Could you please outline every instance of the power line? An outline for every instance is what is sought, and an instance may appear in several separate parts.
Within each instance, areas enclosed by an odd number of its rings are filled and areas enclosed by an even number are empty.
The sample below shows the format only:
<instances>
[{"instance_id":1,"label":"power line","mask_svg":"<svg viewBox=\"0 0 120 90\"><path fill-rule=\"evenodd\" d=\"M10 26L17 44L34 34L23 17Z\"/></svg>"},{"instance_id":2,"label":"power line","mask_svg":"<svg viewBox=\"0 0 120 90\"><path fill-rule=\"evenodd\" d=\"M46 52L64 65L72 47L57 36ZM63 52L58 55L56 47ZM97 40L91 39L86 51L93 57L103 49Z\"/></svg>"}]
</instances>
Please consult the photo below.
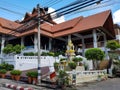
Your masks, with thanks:
<instances>
[{"instance_id":1,"label":"power line","mask_svg":"<svg viewBox=\"0 0 120 90\"><path fill-rule=\"evenodd\" d=\"M71 8L68 8L68 7L71 7L69 6L70 4L62 8L63 10L66 7L69 9L67 9L61 12L59 12L60 15L59 15L59 18L61 15L65 15L74 11L86 7L86 6L90 6L90 5L94 4L99 1L99 0L96 1L96 0L87 0L87 2L86 1L82 3L80 1L79 2L77 1L74 3L71 4L72 5ZM36 18L44 18L44 16L46 16L46 15L42 16L42 17L36 17ZM58 9L58 10L54 11L55 13L56 11L60 11L61 9ZM92 3L89 3L90 1L92 1ZM51 13L47 14L47 15L50 15ZM54 17L54 18L57 18L57 17ZM87 4L88 2L89 4ZM82 4L83 6L81 6ZM47 20L48 22L49 20ZM25 25L27 25L27 23ZM23 25L23 27L25 26ZM19 29L17 29L19 31ZM83 5L86 4L86 5ZM76 9L73 8L76 8ZM93 2L93 1L95 1ZM29 24L29 22L28 23ZM102 1L102 0L101 1ZM53 12L52 12L53 13Z\"/></svg>"},{"instance_id":2,"label":"power line","mask_svg":"<svg viewBox=\"0 0 120 90\"><path fill-rule=\"evenodd\" d=\"M30 12L30 9L20 6L16 4L11 3L1 0L0 3L2 2L9 5L13 6L17 8L21 8L23 10L29 10Z\"/></svg>"},{"instance_id":3,"label":"power line","mask_svg":"<svg viewBox=\"0 0 120 90\"><path fill-rule=\"evenodd\" d=\"M25 14L18 12L16 12L6 8L2 7L0 7L0 9L13 13L19 15L23 16Z\"/></svg>"},{"instance_id":4,"label":"power line","mask_svg":"<svg viewBox=\"0 0 120 90\"><path fill-rule=\"evenodd\" d=\"M70 3L70 4L59 9L47 14L41 17L43 17L47 15L52 14L57 12L58 13L57 16L53 17L55 18L60 17L60 16L68 14L75 11L86 7L96 3L99 1L104 1L102 0L87 0L83 2L79 1L77 1L73 3ZM59 12L60 11L62 12Z\"/></svg>"},{"instance_id":5,"label":"power line","mask_svg":"<svg viewBox=\"0 0 120 90\"><path fill-rule=\"evenodd\" d=\"M102 8L107 6L111 6L111 5L120 3L120 2L115 1L117 2L112 2L112 0L108 0L102 3L90 6L76 11L70 14L70 15L74 15L79 13L91 10L99 8ZM110 1L111 1L111 2L110 3Z\"/></svg>"},{"instance_id":6,"label":"power line","mask_svg":"<svg viewBox=\"0 0 120 90\"><path fill-rule=\"evenodd\" d=\"M81 9L85 8L85 7L91 6L91 5L94 5L100 1L103 1L103 0L87 0L87 1L82 3L80 2L80 4L78 4L77 5L74 3L72 5L75 5L68 8L68 9L63 10L63 11L59 12L60 15L59 15L59 17L63 15L67 15ZM36 18L43 18L43 17L46 16L45 14L44 16L36 17ZM54 11L54 14L56 11L60 11L61 9L58 9L58 10ZM66 6L62 7L62 9L64 9L64 7L66 7ZM20 29L19 28L17 29L18 30L18 33ZM88 1L93 1L93 2L88 2ZM48 15L52 13L49 13L47 15ZM58 17L54 17L54 19ZM27 30L23 30L23 32ZM27 23L25 25L28 25L29 26ZM80 6L80 4L83 4ZM24 27L24 25L23 26ZM22 28L21 29L22 30ZM87 2L88 2L88 3ZM68 6L68 5L67 5ZM53 12L52 12L53 13ZM29 22L28 22L29 23ZM31 26L31 25L30 25ZM26 29L27 29L27 28Z\"/></svg>"},{"instance_id":7,"label":"power line","mask_svg":"<svg viewBox=\"0 0 120 90\"><path fill-rule=\"evenodd\" d=\"M81 7L77 6L71 8L66 11L63 11L57 14L60 16L65 15L70 13L81 9L86 7L97 3L99 1L94 1L94 2L81 4L83 5ZM101 0L101 1L102 1L103 0Z\"/></svg>"},{"instance_id":8,"label":"power line","mask_svg":"<svg viewBox=\"0 0 120 90\"><path fill-rule=\"evenodd\" d=\"M54 11L43 16L43 17L47 15L55 13L63 10L63 12L68 11L68 9L70 9L72 7L77 5L77 7L78 7L85 4L86 3L90 3L88 2L96 1L94 0L87 0L83 2L82 0L82 2L79 0L74 2L73 2L61 8ZM100 0L97 0L98 1Z\"/></svg>"},{"instance_id":9,"label":"power line","mask_svg":"<svg viewBox=\"0 0 120 90\"><path fill-rule=\"evenodd\" d=\"M56 4L61 2L62 1L64 0L55 0L55 2L52 2L54 3L47 5L50 7Z\"/></svg>"},{"instance_id":10,"label":"power line","mask_svg":"<svg viewBox=\"0 0 120 90\"><path fill-rule=\"evenodd\" d=\"M120 2L116 1L117 2L112 2L112 0L108 0L99 4L94 5L81 9L74 12L71 12L68 16L67 14L67 18L71 16L72 15L78 14L78 13L86 11L95 9L108 6L112 5L118 3L116 4L120 3ZM55 21L59 21L61 20L57 20ZM46 26L48 25L44 25L42 26ZM111 2L110 3L110 1L111 1ZM53 19L54 19L54 18L53 17Z\"/></svg>"}]
</instances>

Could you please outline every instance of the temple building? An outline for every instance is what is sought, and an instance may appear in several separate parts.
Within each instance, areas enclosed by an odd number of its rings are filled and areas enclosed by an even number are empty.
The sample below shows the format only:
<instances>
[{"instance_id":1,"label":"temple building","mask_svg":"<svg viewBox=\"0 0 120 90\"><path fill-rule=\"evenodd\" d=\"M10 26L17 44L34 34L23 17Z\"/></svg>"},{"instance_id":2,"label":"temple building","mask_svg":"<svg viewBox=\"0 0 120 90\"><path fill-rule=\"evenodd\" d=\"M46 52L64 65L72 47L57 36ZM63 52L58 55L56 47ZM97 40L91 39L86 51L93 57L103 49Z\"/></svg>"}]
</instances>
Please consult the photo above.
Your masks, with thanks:
<instances>
[{"instance_id":1,"label":"temple building","mask_svg":"<svg viewBox=\"0 0 120 90\"><path fill-rule=\"evenodd\" d=\"M72 41L75 47L75 51L76 53L78 52L84 56L84 53L87 48L92 48L92 47L96 48L98 47L100 48L107 53L106 50L106 41L109 40L115 39L119 41L120 41L120 26L116 24L114 25L113 23L112 14L110 10L109 10L99 13L86 17L81 16L64 22L58 24L54 21L52 19L50 15L51 14L45 14L47 13L45 9L41 8L41 12L40 17L41 17L40 24L41 44L41 50L44 51L53 51L55 52L64 50L63 51L67 50L66 49L67 43L70 39ZM5 46L7 44L14 44L12 45L20 44L25 46L25 48L24 52L37 52L37 45L38 39L37 35L38 31L38 15L37 10L35 7L30 15L30 13L26 13L23 20L21 21L11 21L1 17L0 20L0 30L1 42L0 47L1 53L2 55L2 50Z\"/></svg>"}]
</instances>

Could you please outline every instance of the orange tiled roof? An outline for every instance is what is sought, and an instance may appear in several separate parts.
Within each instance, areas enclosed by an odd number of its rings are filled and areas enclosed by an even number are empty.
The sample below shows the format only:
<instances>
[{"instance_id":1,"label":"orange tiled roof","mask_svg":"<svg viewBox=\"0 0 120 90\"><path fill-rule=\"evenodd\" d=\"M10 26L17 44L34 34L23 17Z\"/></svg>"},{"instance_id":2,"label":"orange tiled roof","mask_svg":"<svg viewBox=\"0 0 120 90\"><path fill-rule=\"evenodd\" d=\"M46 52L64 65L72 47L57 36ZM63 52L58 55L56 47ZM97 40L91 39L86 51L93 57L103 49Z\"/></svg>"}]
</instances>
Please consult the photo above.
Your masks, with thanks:
<instances>
[{"instance_id":1,"label":"orange tiled roof","mask_svg":"<svg viewBox=\"0 0 120 90\"><path fill-rule=\"evenodd\" d=\"M21 25L22 24L19 24L15 22L2 18L0 18L0 23L1 27L12 29L15 29Z\"/></svg>"},{"instance_id":2,"label":"orange tiled roof","mask_svg":"<svg viewBox=\"0 0 120 90\"><path fill-rule=\"evenodd\" d=\"M75 26L69 29L63 30L65 31L59 30L61 31L54 32L54 37L57 37L66 35L79 32L83 32L91 29L91 30L95 28L102 27L104 27L104 25L110 14L111 13L109 9L108 11L107 11L93 15L83 18L78 21ZM65 25L64 21L62 24ZM58 28L60 27L56 27L56 29ZM69 25L69 23L66 24ZM80 18L79 16L78 18Z\"/></svg>"},{"instance_id":3,"label":"orange tiled roof","mask_svg":"<svg viewBox=\"0 0 120 90\"><path fill-rule=\"evenodd\" d=\"M106 11L93 15L86 17L81 17L81 16L71 20L64 22L59 24L53 25L46 23L41 24L41 34L51 37L58 37L68 35L74 33L78 33L86 31L95 29L96 28L102 27L107 29L108 31L112 33L113 31L113 26L112 16L109 15L111 15L111 11L109 10L107 11ZM1 29L2 29L8 28L5 30L13 29L14 31L14 29L19 27L23 24L16 23L2 18L0 18L0 23ZM19 37L34 33L37 33L37 26L36 24L36 28L33 28L26 31L22 33L14 32L15 37L16 36L20 36ZM0 33L5 33L3 29L2 32ZM35 14L35 9L34 12ZM112 23L110 23L111 21ZM11 35L13 35L12 33Z\"/></svg>"}]
</instances>

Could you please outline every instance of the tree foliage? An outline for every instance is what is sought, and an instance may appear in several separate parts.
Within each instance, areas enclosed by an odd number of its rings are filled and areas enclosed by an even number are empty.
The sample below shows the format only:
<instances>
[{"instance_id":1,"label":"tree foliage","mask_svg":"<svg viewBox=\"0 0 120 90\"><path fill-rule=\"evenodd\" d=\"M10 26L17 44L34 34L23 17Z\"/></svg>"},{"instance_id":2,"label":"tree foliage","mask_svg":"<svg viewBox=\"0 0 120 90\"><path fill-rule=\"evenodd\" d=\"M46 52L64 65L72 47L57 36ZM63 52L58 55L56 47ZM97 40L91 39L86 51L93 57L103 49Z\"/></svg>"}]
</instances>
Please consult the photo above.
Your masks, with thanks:
<instances>
[{"instance_id":1,"label":"tree foliage","mask_svg":"<svg viewBox=\"0 0 120 90\"><path fill-rule=\"evenodd\" d=\"M13 52L17 54L21 53L21 50L25 49L24 48L24 46L22 46L18 44L13 47Z\"/></svg>"},{"instance_id":2,"label":"tree foliage","mask_svg":"<svg viewBox=\"0 0 120 90\"><path fill-rule=\"evenodd\" d=\"M13 45L12 44L8 44L8 46L7 44L5 48L4 46L3 53L8 54L13 52Z\"/></svg>"},{"instance_id":3,"label":"tree foliage","mask_svg":"<svg viewBox=\"0 0 120 90\"><path fill-rule=\"evenodd\" d=\"M109 42L108 40L106 47L112 50L116 50L116 49L120 48L120 44L116 41L114 40L110 40Z\"/></svg>"},{"instance_id":4,"label":"tree foliage","mask_svg":"<svg viewBox=\"0 0 120 90\"><path fill-rule=\"evenodd\" d=\"M7 44L5 48L4 46L3 53L7 54L12 53L18 54L22 52L20 51L24 49L24 46L22 46L18 44L14 46L12 44L8 44L8 46Z\"/></svg>"},{"instance_id":5,"label":"tree foliage","mask_svg":"<svg viewBox=\"0 0 120 90\"><path fill-rule=\"evenodd\" d=\"M101 49L97 48L92 48L88 49L85 53L85 57L89 60L92 60L90 59L95 60L102 60L103 59L105 55L103 51Z\"/></svg>"}]
</instances>

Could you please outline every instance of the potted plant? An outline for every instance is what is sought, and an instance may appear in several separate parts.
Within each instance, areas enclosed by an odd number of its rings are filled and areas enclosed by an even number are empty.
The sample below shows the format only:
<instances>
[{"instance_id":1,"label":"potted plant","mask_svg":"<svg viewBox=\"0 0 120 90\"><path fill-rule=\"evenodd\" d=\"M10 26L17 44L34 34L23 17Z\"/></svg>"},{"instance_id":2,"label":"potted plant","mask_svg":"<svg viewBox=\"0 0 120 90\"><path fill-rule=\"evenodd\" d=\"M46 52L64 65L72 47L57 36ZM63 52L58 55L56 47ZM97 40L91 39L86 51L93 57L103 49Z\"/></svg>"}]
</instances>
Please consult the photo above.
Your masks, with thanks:
<instances>
[{"instance_id":1,"label":"potted plant","mask_svg":"<svg viewBox=\"0 0 120 90\"><path fill-rule=\"evenodd\" d=\"M20 81L20 76L22 72L19 70L13 70L9 73L12 75L12 79L14 79L18 81L19 79Z\"/></svg>"},{"instance_id":2,"label":"potted plant","mask_svg":"<svg viewBox=\"0 0 120 90\"><path fill-rule=\"evenodd\" d=\"M32 76L31 78L32 72L30 71L25 74L28 76L28 83L32 83Z\"/></svg>"},{"instance_id":3,"label":"potted plant","mask_svg":"<svg viewBox=\"0 0 120 90\"><path fill-rule=\"evenodd\" d=\"M32 73L31 71L31 75L33 82L33 84L37 84L37 80L38 72L37 71L33 71Z\"/></svg>"},{"instance_id":4,"label":"potted plant","mask_svg":"<svg viewBox=\"0 0 120 90\"><path fill-rule=\"evenodd\" d=\"M69 62L68 65L71 69L76 69L77 64L74 62Z\"/></svg>"},{"instance_id":5,"label":"potted plant","mask_svg":"<svg viewBox=\"0 0 120 90\"><path fill-rule=\"evenodd\" d=\"M60 61L61 64L65 66L66 66L67 63L66 62L67 59L65 58L61 58Z\"/></svg>"},{"instance_id":6,"label":"potted plant","mask_svg":"<svg viewBox=\"0 0 120 90\"><path fill-rule=\"evenodd\" d=\"M83 64L81 62L83 59L79 57L75 57L74 59L73 57L73 61L77 63L77 64L81 66Z\"/></svg>"},{"instance_id":7,"label":"potted plant","mask_svg":"<svg viewBox=\"0 0 120 90\"><path fill-rule=\"evenodd\" d=\"M5 69L1 69L0 72L1 77L4 78L5 78L5 75L7 71Z\"/></svg>"},{"instance_id":8,"label":"potted plant","mask_svg":"<svg viewBox=\"0 0 120 90\"><path fill-rule=\"evenodd\" d=\"M98 76L97 80L100 81L102 80L102 75L98 75Z\"/></svg>"},{"instance_id":9,"label":"potted plant","mask_svg":"<svg viewBox=\"0 0 120 90\"><path fill-rule=\"evenodd\" d=\"M66 88L67 85L69 85L69 80L68 75L64 70L60 70L58 74L58 83L62 88L62 90Z\"/></svg>"},{"instance_id":10,"label":"potted plant","mask_svg":"<svg viewBox=\"0 0 120 90\"><path fill-rule=\"evenodd\" d=\"M58 71L58 67L59 63L55 62L54 65L55 72L56 71Z\"/></svg>"}]
</instances>

